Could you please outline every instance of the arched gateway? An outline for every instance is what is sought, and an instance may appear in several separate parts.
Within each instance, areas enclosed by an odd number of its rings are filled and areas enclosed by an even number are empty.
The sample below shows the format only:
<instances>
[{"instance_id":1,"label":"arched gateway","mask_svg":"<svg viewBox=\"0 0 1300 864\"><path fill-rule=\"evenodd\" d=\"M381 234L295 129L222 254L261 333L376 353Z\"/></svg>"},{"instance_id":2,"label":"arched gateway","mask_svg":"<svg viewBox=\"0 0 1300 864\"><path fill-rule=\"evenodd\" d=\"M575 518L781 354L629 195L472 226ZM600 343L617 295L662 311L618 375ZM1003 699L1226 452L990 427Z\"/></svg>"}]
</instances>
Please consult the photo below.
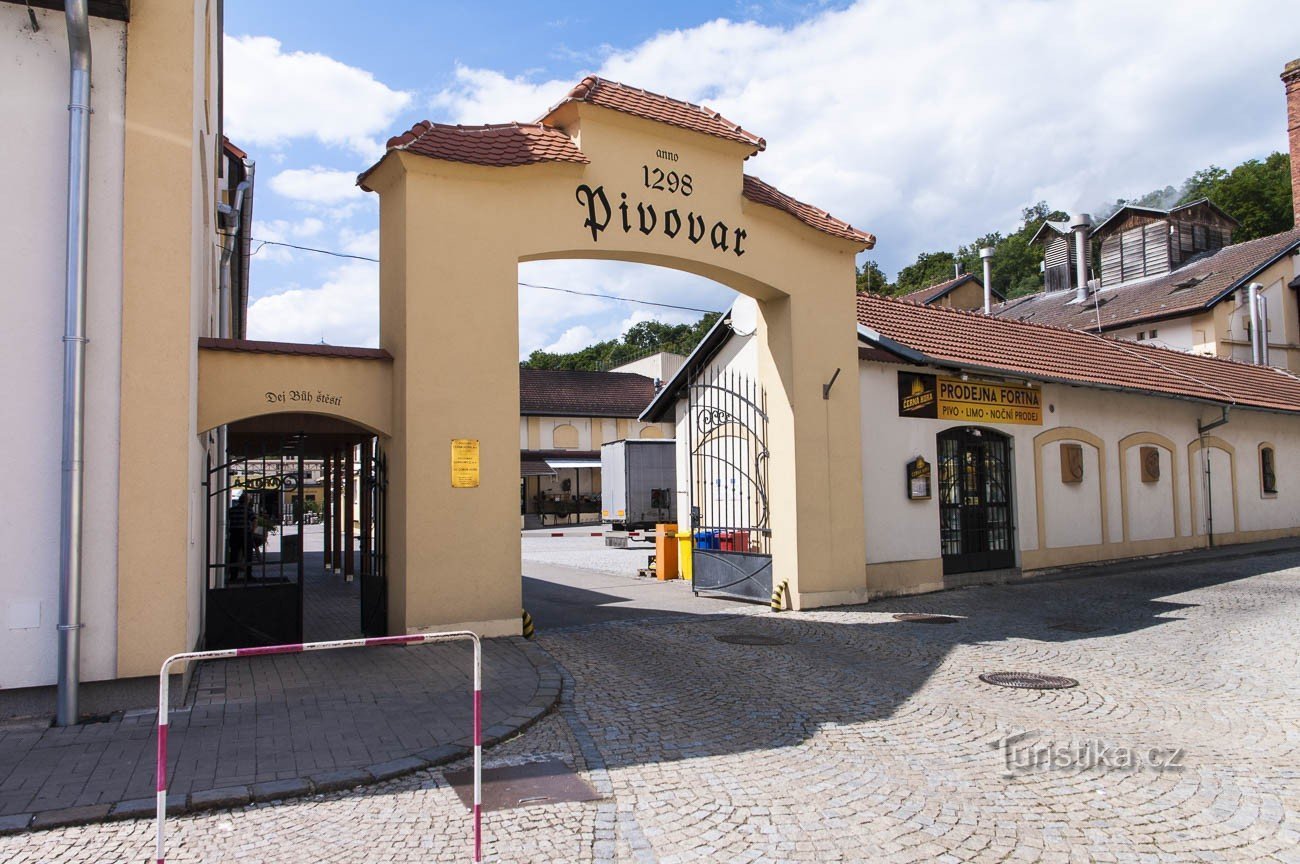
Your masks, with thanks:
<instances>
[{"instance_id":1,"label":"arched gateway","mask_svg":"<svg viewBox=\"0 0 1300 864\"><path fill-rule=\"evenodd\" d=\"M665 266L711 278L759 301L760 381L768 393L773 579L788 582L795 605L803 607L866 600L858 390L850 383L822 390L837 372L857 369L854 315L855 253L874 244L873 238L743 172L745 160L764 149L764 141L707 109L589 76L538 122L466 127L422 123L389 141L386 155L358 179L363 188L380 194L381 347L393 355L392 435L380 442L389 459L388 518L389 627L392 632L466 626L487 634L519 633L520 598L518 508L518 263L541 259L603 258ZM477 441L478 484L453 482L454 441Z\"/></svg>"}]
</instances>

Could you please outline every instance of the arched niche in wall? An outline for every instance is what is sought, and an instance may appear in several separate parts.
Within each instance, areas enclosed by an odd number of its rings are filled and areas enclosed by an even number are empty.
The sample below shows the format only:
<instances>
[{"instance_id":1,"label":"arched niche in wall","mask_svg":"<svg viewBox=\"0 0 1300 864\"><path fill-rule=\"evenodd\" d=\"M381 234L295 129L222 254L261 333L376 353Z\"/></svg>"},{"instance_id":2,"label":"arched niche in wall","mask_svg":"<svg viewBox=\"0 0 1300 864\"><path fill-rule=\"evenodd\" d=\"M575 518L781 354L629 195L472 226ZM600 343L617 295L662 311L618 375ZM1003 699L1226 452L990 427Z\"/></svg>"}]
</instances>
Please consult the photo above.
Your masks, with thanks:
<instances>
[{"instance_id":1,"label":"arched niche in wall","mask_svg":"<svg viewBox=\"0 0 1300 864\"><path fill-rule=\"evenodd\" d=\"M1095 452L1097 475L1099 526L1099 543L1104 544L1108 542L1109 534L1107 498L1107 478L1104 441L1096 435L1078 427L1057 427L1038 434L1034 439L1034 475L1038 540L1038 548L1043 551L1049 547L1043 452L1048 445L1059 442L1076 442L1087 445ZM1054 477L1050 482L1061 482Z\"/></svg>"},{"instance_id":2,"label":"arched niche in wall","mask_svg":"<svg viewBox=\"0 0 1300 864\"><path fill-rule=\"evenodd\" d=\"M579 446L579 434L577 428L571 424L566 423L555 426L552 433L553 445L554 449L577 449Z\"/></svg>"},{"instance_id":3,"label":"arched niche in wall","mask_svg":"<svg viewBox=\"0 0 1300 864\"><path fill-rule=\"evenodd\" d=\"M641 428L639 436L642 439L662 439L664 436L662 431L658 426L648 425Z\"/></svg>"},{"instance_id":4,"label":"arched niche in wall","mask_svg":"<svg viewBox=\"0 0 1300 864\"><path fill-rule=\"evenodd\" d=\"M1240 525L1238 498L1237 467L1234 445L1217 436L1209 435L1193 439L1187 446L1189 493L1192 535L1235 533ZM1224 532L1221 526L1213 526L1213 531L1206 531L1198 520L1201 499L1205 496L1206 490L1203 482L1205 477L1205 463L1197 457L1205 450L1205 458L1210 458L1216 449L1226 454L1229 465L1229 478L1232 507L1232 525L1230 531ZM1215 476L1211 469L1210 476L1210 505L1212 508Z\"/></svg>"},{"instance_id":5,"label":"arched niche in wall","mask_svg":"<svg viewBox=\"0 0 1300 864\"><path fill-rule=\"evenodd\" d=\"M1178 466L1175 456L1177 449L1172 440L1158 433L1150 432L1137 432L1129 435L1120 440L1118 447L1122 532L1122 540L1127 543L1130 539L1131 530L1129 486L1130 482L1127 453L1134 446L1149 446L1166 453L1170 472L1168 480L1171 500L1174 538L1182 536L1181 510L1178 492ZM1161 483L1165 482L1165 478L1161 476L1157 482Z\"/></svg>"}]
</instances>

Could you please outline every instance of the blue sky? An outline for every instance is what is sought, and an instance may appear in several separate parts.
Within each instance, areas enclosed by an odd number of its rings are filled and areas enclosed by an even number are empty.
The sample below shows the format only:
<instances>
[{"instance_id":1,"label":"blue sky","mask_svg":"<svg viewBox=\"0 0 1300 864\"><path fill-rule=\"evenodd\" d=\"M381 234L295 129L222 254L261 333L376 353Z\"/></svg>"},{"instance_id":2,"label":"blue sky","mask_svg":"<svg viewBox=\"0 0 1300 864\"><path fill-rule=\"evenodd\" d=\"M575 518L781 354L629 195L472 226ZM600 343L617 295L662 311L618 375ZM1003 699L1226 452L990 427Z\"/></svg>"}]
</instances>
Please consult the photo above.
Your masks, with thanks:
<instances>
[{"instance_id":1,"label":"blue sky","mask_svg":"<svg viewBox=\"0 0 1300 864\"><path fill-rule=\"evenodd\" d=\"M254 236L371 257L377 254L376 201L352 187L351 179L381 155L383 140L421 119L467 123L533 119L589 72L709 105L767 139L769 147L746 169L880 237L874 258L891 274L922 251L946 250L987 231L1014 229L1020 208L1041 198L1062 209L1083 209L1179 180L1206 164L1230 165L1286 147L1280 67L1300 51L1300 20L1290 3L1188 0L1174 17L1165 5L1099 0L961 0L937 5L894 0L828 3L657 2L652 4L353 2L226 0L226 132L258 162ZM258 338L376 344L377 268L370 263L267 246L254 257L250 335ZM676 322L694 319L691 313L520 289L520 349L572 350L650 317ZM521 266L521 280L707 308L723 308L731 292L705 280L653 268L593 262L545 262Z\"/></svg>"}]
</instances>

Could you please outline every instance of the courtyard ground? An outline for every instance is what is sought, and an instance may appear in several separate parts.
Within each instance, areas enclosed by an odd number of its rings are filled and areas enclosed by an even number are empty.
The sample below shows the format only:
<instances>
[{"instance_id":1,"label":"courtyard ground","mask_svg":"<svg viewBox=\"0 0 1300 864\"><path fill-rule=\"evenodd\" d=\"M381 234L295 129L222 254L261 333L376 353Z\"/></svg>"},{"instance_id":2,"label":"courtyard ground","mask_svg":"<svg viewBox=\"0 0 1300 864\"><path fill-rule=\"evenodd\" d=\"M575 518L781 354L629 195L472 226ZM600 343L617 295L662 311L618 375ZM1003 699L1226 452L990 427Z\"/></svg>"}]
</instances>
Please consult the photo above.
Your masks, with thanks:
<instances>
[{"instance_id":1,"label":"courtyard ground","mask_svg":"<svg viewBox=\"0 0 1300 864\"><path fill-rule=\"evenodd\" d=\"M539 641L561 665L564 688L559 711L488 753L489 766L558 758L575 769L603 795L599 801L525 806L486 814L486 861L742 862L747 861L1264 861L1300 863L1300 549L1276 547L1246 556L1198 556L1096 569L1068 578L880 601L866 606L774 615L744 606L740 615L642 617L539 631ZM180 817L171 823L169 861L466 861L470 856L468 815L439 768L364 789ZM152 822L126 821L0 837L0 861L144 861L151 851ZM1000 670L1075 677L1077 688L1022 691L983 683L979 675ZM934 613L959 619L942 624L899 621L895 613Z\"/></svg>"}]
</instances>

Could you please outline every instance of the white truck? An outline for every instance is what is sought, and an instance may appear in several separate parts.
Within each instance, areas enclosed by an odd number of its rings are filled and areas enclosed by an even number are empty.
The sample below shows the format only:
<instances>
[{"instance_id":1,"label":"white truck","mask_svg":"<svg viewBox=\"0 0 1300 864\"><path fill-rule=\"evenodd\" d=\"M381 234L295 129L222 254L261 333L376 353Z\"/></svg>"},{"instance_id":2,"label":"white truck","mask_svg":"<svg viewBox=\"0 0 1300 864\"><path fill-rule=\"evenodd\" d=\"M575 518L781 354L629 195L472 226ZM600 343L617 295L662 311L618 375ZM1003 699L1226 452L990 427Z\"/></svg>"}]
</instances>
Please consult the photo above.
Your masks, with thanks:
<instances>
[{"instance_id":1,"label":"white truck","mask_svg":"<svg viewBox=\"0 0 1300 864\"><path fill-rule=\"evenodd\" d=\"M675 441L671 439L637 439L608 442L601 447L601 496L602 522L609 523L616 532L653 527L657 523L676 523L675 464Z\"/></svg>"}]
</instances>

